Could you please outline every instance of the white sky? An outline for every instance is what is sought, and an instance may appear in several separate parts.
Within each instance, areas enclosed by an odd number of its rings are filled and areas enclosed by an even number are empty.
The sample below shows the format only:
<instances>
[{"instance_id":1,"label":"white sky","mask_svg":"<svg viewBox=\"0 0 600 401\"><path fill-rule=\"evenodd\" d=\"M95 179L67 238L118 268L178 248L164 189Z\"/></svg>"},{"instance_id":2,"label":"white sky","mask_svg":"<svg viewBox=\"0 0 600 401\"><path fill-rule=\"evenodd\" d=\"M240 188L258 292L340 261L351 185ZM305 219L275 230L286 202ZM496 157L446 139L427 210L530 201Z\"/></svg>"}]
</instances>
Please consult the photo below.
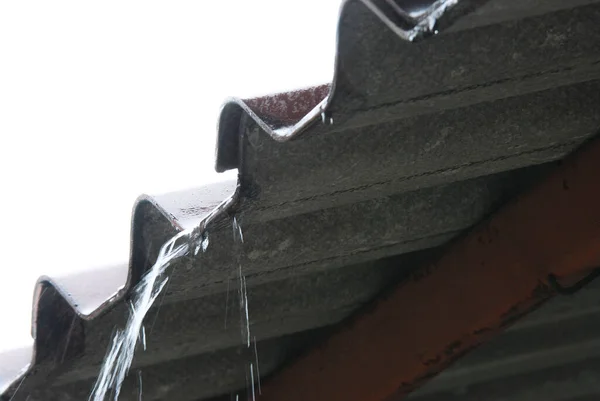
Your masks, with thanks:
<instances>
[{"instance_id":1,"label":"white sky","mask_svg":"<svg viewBox=\"0 0 600 401\"><path fill-rule=\"evenodd\" d=\"M4 277L0 282L0 351L29 344L31 300L35 280L42 274L59 275L128 260L131 208L136 197L143 193L159 193L191 187L222 178L213 171L217 115L225 96L249 96L330 82L333 68L337 14L340 1L306 0L302 1L262 0L132 2L121 0L117 1L0 1L0 205L3 215L0 231L0 268Z\"/></svg>"}]
</instances>

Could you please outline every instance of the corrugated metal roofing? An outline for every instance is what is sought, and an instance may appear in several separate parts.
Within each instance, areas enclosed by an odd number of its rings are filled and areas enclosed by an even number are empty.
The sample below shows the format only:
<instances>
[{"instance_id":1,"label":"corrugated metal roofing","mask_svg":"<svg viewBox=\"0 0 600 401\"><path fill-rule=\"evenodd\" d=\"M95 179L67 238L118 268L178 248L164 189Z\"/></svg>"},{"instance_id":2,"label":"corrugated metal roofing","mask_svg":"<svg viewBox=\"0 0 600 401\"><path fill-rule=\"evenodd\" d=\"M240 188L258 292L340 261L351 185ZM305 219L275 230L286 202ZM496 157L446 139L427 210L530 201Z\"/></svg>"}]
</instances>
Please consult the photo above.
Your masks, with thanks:
<instances>
[{"instance_id":1,"label":"corrugated metal roofing","mask_svg":"<svg viewBox=\"0 0 600 401\"><path fill-rule=\"evenodd\" d=\"M148 350L137 354L133 367L144 375L144 400L196 400L232 394L246 387L245 355L241 353L238 308L230 308L225 328L225 311L229 296L236 294L235 265L240 259L247 280L252 330L258 341L261 375L265 377L350 314L437 251L439 247L473 225L544 174L546 169L598 132L600 117L600 6L598 1L523 0L396 2L409 13L399 13L384 0L344 1L340 12L335 73L332 85L226 104L220 118L216 170L239 169L239 181L154 198L142 197L133 208L132 248L127 285L88 317L80 314L74 305L82 296L70 296L49 279L41 278L36 291L33 326L35 353L31 369L5 392L3 400L79 400L87 398L116 324L122 326L128 313L125 302L131 289L156 258L160 245L179 230L197 224L227 196L233 195L206 224L211 244L206 254L180 259L171 268L169 285L148 318ZM556 332L556 324L537 324L535 319L523 324L533 329L514 329L437 379L412 396L435 400L460 394L476 398L491 391L499 399L525 399L541 393L551 400L599 393L592 384L582 393L568 390L573 382L586 386L590 363L557 356L555 365L532 362L515 377L508 388L499 385L512 361L498 358L498 353L529 359L520 346ZM573 335L537 348L546 362L559 347L577 348L587 320L574 310L563 320ZM531 386L558 369L567 384L559 391L535 393ZM243 227L245 241L241 250L232 240L231 219L234 214ZM136 374L125 382L121 400L138 399ZM103 279L91 274L91 282Z\"/></svg>"}]
</instances>

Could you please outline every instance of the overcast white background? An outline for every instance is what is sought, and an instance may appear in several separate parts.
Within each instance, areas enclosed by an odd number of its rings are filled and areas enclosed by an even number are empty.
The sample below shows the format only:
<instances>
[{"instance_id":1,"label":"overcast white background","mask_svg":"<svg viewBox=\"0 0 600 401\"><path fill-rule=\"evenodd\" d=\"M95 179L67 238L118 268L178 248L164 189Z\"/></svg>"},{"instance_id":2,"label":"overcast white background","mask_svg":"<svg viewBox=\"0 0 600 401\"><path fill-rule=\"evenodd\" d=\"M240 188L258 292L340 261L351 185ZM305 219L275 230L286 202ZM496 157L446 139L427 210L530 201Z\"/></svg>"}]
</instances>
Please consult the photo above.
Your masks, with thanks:
<instances>
[{"instance_id":1,"label":"overcast white background","mask_svg":"<svg viewBox=\"0 0 600 401\"><path fill-rule=\"evenodd\" d=\"M41 274L63 275L128 259L131 210L135 198L142 193L154 194L191 187L221 179L213 170L217 114L224 99L232 95L245 97L328 82L332 75L337 15L340 1L299 1L261 0L132 2L120 1L0 1L0 208L2 215L0 230L0 352L29 344L31 302L35 281Z\"/></svg>"}]
</instances>

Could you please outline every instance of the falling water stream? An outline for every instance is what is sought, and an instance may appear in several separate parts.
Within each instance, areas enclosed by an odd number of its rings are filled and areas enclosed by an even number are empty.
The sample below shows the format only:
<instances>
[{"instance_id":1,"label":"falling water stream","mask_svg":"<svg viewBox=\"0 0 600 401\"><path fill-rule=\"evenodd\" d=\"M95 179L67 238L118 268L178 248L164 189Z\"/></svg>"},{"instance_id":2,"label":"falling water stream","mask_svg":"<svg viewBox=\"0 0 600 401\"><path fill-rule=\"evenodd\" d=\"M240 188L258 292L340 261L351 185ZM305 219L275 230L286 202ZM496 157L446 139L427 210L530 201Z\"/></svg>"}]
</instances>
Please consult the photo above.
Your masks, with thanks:
<instances>
[{"instance_id":1,"label":"falling water stream","mask_svg":"<svg viewBox=\"0 0 600 401\"><path fill-rule=\"evenodd\" d=\"M199 229L183 231L172 238L161 247L157 260L134 289L129 303L130 313L124 329L117 329L113 336L112 341L103 362L99 375L90 395L88 401L105 401L107 397L111 397L114 401L118 400L123 382L128 373L132 363L138 340L145 351L146 345L146 334L144 324L144 318L165 286L169 278L166 271L173 260L188 255L192 250L196 256L201 249L204 253L208 246L208 235L198 235ZM247 391L252 400L255 401L255 381L258 386L258 391L260 395L260 374L258 366L258 356L256 338L251 336L247 287L241 261L242 247L244 239L242 229L234 216L233 221L234 249L236 255L239 305L241 322L240 323L242 345L248 358L246 369ZM137 371L139 400L142 400L142 372Z\"/></svg>"},{"instance_id":2,"label":"falling water stream","mask_svg":"<svg viewBox=\"0 0 600 401\"><path fill-rule=\"evenodd\" d=\"M258 393L261 394L260 374L259 370L257 346L256 343L256 337L252 337L251 333L249 313L249 306L246 279L242 266L241 258L243 254L243 248L244 238L241 226L235 217L233 219L233 231L234 247L236 255L239 305L241 322L240 323L242 345L248 358L247 372L246 377L247 391L251 397L252 401L256 400L256 394L255 381L258 385ZM240 398L236 394L236 399Z\"/></svg>"},{"instance_id":3,"label":"falling water stream","mask_svg":"<svg viewBox=\"0 0 600 401\"><path fill-rule=\"evenodd\" d=\"M165 273L171 262L175 259L189 254L192 249L196 255L201 250L205 251L208 246L208 237L202 237L197 235L195 230L188 230L178 233L161 247L157 260L134 289L130 301L130 313L125 329L119 329L114 333L110 347L106 355L98 377L88 401L104 401L110 393L114 400L118 400L122 384L131 366L138 340L142 342L144 349L146 344L145 331L143 324L145 316L168 281L168 277ZM141 384L141 374L138 375ZM199 240L193 240L196 236Z\"/></svg>"}]
</instances>

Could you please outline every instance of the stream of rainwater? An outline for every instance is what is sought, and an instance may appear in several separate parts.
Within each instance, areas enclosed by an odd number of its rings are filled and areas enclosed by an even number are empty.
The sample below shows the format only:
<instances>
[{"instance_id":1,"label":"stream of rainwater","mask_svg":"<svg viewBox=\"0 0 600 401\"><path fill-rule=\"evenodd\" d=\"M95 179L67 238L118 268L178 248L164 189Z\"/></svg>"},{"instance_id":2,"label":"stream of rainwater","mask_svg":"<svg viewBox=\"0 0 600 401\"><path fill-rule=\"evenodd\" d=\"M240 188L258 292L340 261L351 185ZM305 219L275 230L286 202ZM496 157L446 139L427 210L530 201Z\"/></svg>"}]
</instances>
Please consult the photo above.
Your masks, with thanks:
<instances>
[{"instance_id":1,"label":"stream of rainwater","mask_svg":"<svg viewBox=\"0 0 600 401\"><path fill-rule=\"evenodd\" d=\"M143 324L145 316L168 281L166 270L174 259L187 255L193 250L196 256L200 250L206 251L208 244L208 237L198 236L200 240L193 240L197 235L195 230L187 230L179 233L166 242L161 248L155 263L133 290L130 303L130 314L125 328L116 330L109 349L106 355L98 377L90 395L89 401L104 401L109 394L117 401L119 396L122 384L131 366L138 340L141 340L144 350L146 345L146 336Z\"/></svg>"},{"instance_id":2,"label":"stream of rainwater","mask_svg":"<svg viewBox=\"0 0 600 401\"><path fill-rule=\"evenodd\" d=\"M175 259L188 255L192 250L196 256L201 249L204 253L208 246L208 235L199 235L199 229L183 231L172 238L161 247L156 261L132 292L130 304L130 313L125 328L116 330L97 379L90 395L88 401L105 401L107 397L111 397L114 401L118 400L122 385L128 373L132 363L138 341L146 348L146 335L144 325L144 318L165 286L169 278L165 271ZM234 251L236 255L239 304L241 321L240 325L242 342L249 360L246 369L246 384L248 395L255 401L255 381L258 385L258 390L260 394L260 374L258 366L258 356L256 342L256 338L251 336L246 278L242 270L241 258L243 241L243 234L242 229L234 216L233 221ZM142 399L141 371L138 371L139 400Z\"/></svg>"},{"instance_id":3,"label":"stream of rainwater","mask_svg":"<svg viewBox=\"0 0 600 401\"><path fill-rule=\"evenodd\" d=\"M237 268L238 292L240 315L241 320L240 324L242 345L244 353L248 359L248 363L246 367L246 390L249 396L248 399L255 401L256 397L256 393L255 382L258 386L258 393L261 394L261 388L256 337L252 337L251 330L247 287L245 274L243 272L241 257L244 253L243 248L244 238L241 226L235 217L233 219L233 236L235 249ZM238 394L235 399L239 399Z\"/></svg>"}]
</instances>

